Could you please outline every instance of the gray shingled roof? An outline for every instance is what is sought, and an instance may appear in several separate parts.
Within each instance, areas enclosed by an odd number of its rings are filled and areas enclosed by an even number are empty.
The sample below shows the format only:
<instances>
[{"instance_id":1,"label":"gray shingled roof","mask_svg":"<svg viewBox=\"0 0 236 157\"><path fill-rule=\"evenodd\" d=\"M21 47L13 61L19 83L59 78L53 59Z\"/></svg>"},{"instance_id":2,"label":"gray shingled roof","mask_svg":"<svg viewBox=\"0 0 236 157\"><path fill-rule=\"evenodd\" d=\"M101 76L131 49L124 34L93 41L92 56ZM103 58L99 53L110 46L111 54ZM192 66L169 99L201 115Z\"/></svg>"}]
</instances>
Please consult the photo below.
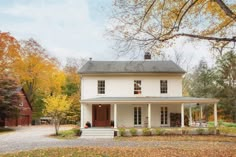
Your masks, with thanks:
<instances>
[{"instance_id":1,"label":"gray shingled roof","mask_svg":"<svg viewBox=\"0 0 236 157\"><path fill-rule=\"evenodd\" d=\"M84 74L103 73L185 73L185 71L172 61L88 61L79 71L79 73Z\"/></svg>"}]
</instances>

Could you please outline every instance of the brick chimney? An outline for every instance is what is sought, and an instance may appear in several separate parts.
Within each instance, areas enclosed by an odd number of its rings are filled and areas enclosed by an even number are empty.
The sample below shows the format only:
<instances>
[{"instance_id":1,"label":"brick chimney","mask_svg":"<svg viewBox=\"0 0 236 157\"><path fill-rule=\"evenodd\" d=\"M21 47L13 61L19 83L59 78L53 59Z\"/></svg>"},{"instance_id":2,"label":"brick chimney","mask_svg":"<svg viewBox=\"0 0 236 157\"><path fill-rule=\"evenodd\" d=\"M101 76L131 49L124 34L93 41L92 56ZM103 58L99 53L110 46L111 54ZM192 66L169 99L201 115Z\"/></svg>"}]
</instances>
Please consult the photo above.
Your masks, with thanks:
<instances>
[{"instance_id":1,"label":"brick chimney","mask_svg":"<svg viewBox=\"0 0 236 157\"><path fill-rule=\"evenodd\" d=\"M151 53L147 52L145 52L144 56L144 60L151 60Z\"/></svg>"}]
</instances>

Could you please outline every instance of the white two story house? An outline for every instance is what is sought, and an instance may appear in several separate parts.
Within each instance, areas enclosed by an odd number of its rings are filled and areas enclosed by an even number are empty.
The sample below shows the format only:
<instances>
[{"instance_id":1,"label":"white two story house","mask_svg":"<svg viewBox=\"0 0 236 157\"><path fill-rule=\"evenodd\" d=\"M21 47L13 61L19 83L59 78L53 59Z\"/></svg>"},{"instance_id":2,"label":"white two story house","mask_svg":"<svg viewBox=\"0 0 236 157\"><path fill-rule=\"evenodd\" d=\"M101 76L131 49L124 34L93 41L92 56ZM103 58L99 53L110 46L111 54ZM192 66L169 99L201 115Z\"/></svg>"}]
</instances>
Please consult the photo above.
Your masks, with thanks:
<instances>
[{"instance_id":1,"label":"white two story house","mask_svg":"<svg viewBox=\"0 0 236 157\"><path fill-rule=\"evenodd\" d=\"M217 104L218 100L213 99L186 97L182 97L182 81L185 71L173 62L171 61L153 61L149 60L139 61L94 61L90 60L80 70L79 72L81 76L81 128L84 128L85 123L89 121L92 125L92 127L107 127L113 125L114 128L121 127L146 127L150 128L155 127L184 127L184 107L190 104L214 104L215 124L217 126Z\"/></svg>"}]
</instances>

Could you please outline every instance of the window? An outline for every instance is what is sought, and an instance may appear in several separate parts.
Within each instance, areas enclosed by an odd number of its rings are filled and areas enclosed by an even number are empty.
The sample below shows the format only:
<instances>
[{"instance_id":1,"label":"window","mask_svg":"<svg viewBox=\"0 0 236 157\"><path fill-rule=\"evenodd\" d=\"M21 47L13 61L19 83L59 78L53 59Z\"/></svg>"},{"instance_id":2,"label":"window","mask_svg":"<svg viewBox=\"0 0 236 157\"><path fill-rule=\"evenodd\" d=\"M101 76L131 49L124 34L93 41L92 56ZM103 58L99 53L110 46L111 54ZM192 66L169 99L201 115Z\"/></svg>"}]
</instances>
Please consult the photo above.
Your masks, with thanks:
<instances>
[{"instance_id":1,"label":"window","mask_svg":"<svg viewBox=\"0 0 236 157\"><path fill-rule=\"evenodd\" d=\"M141 80L134 80L134 94L141 94Z\"/></svg>"},{"instance_id":2,"label":"window","mask_svg":"<svg viewBox=\"0 0 236 157\"><path fill-rule=\"evenodd\" d=\"M105 80L98 80L98 85L97 83L98 87L97 85L98 89L98 94L105 94Z\"/></svg>"},{"instance_id":3,"label":"window","mask_svg":"<svg viewBox=\"0 0 236 157\"><path fill-rule=\"evenodd\" d=\"M168 89L167 84L167 80L161 80L160 83L160 92L163 93L167 93L167 87Z\"/></svg>"},{"instance_id":4,"label":"window","mask_svg":"<svg viewBox=\"0 0 236 157\"><path fill-rule=\"evenodd\" d=\"M167 125L168 123L168 108L166 107L161 107L161 125Z\"/></svg>"},{"instance_id":5,"label":"window","mask_svg":"<svg viewBox=\"0 0 236 157\"><path fill-rule=\"evenodd\" d=\"M141 107L134 107L134 124L135 126L139 126L143 123L141 123L142 115L141 117L142 110L141 112Z\"/></svg>"}]
</instances>

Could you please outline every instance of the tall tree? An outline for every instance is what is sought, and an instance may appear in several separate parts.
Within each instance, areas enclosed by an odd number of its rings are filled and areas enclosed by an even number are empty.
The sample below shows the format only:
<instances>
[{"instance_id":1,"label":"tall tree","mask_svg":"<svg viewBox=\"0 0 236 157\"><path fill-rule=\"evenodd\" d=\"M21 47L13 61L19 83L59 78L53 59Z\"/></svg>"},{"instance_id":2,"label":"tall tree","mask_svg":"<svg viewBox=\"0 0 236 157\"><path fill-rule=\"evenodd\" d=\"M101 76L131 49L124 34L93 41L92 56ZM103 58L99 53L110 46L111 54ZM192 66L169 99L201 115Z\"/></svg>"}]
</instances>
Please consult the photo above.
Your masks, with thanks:
<instances>
[{"instance_id":1,"label":"tall tree","mask_svg":"<svg viewBox=\"0 0 236 157\"><path fill-rule=\"evenodd\" d=\"M1 32L0 33L0 73L2 73L4 71L9 71L13 64L14 63L17 61L21 59L20 52L20 46L18 42L14 37L9 34L11 33Z\"/></svg>"},{"instance_id":2,"label":"tall tree","mask_svg":"<svg viewBox=\"0 0 236 157\"><path fill-rule=\"evenodd\" d=\"M1 73L0 76L0 119L9 118L7 117L13 118L17 116L19 108L20 98L18 91L17 93L18 83L16 82L16 78L15 78L10 75L5 73Z\"/></svg>"},{"instance_id":3,"label":"tall tree","mask_svg":"<svg viewBox=\"0 0 236 157\"><path fill-rule=\"evenodd\" d=\"M78 71L80 67L83 63L84 61L80 59L72 58L68 58L67 61L67 63L64 69L65 74L66 78L66 82L64 87L63 88L63 94L67 95L68 97L72 99L72 103L70 107L70 111L69 109L66 116L67 117L67 121L74 123L78 122L80 119L80 77L78 73Z\"/></svg>"},{"instance_id":4,"label":"tall tree","mask_svg":"<svg viewBox=\"0 0 236 157\"><path fill-rule=\"evenodd\" d=\"M35 115L41 115L37 113L42 113L43 105L42 101L39 98L56 90L58 90L58 87L57 87L61 80L62 80L63 83L63 75L61 78L61 74L59 71L59 66L55 58L49 56L44 48L34 40L30 39L25 41L21 41L20 46L21 44L21 50L20 52L21 56L21 60L15 63L14 67L14 71L19 78L21 83L23 86L25 90L31 104L32 104L33 110L33 117L35 117Z\"/></svg>"},{"instance_id":5,"label":"tall tree","mask_svg":"<svg viewBox=\"0 0 236 157\"><path fill-rule=\"evenodd\" d=\"M215 92L216 86L216 81L217 75L216 77L214 69L209 68L206 62L207 61L201 60L196 68L192 74L189 74L190 80L189 89L188 89L190 96L199 97L203 97L208 98L215 97L216 91Z\"/></svg>"},{"instance_id":6,"label":"tall tree","mask_svg":"<svg viewBox=\"0 0 236 157\"><path fill-rule=\"evenodd\" d=\"M236 3L232 0L176 0L178 1L170 0L115 0L114 7L114 13L111 21L110 32L117 41L117 45L121 52L125 52L133 50L137 50L137 46L141 50L158 53L160 49L166 46L167 47L174 43L175 39L182 38L210 41L217 43L228 42L232 47L236 40L235 34L236 32L234 28L236 24Z\"/></svg>"},{"instance_id":7,"label":"tall tree","mask_svg":"<svg viewBox=\"0 0 236 157\"><path fill-rule=\"evenodd\" d=\"M192 73L187 74L186 79L188 82L187 90L190 96L196 97L211 98L216 96L218 92L217 87L217 76L214 68L209 68L206 62L207 61L201 60L198 65ZM203 112L205 116L206 120L208 120L210 113L213 113L213 109L212 106L204 106L203 108ZM199 113L199 107L195 107L197 108L194 108L194 112Z\"/></svg>"},{"instance_id":8,"label":"tall tree","mask_svg":"<svg viewBox=\"0 0 236 157\"><path fill-rule=\"evenodd\" d=\"M222 105L223 108L222 109L224 112L225 117L229 119L233 119L234 122L236 122L236 77L236 53L232 51L225 53L222 57L218 58L216 65L217 67L218 75L219 73L218 86L219 94L216 96L220 98L220 102L223 106Z\"/></svg>"}]
</instances>

